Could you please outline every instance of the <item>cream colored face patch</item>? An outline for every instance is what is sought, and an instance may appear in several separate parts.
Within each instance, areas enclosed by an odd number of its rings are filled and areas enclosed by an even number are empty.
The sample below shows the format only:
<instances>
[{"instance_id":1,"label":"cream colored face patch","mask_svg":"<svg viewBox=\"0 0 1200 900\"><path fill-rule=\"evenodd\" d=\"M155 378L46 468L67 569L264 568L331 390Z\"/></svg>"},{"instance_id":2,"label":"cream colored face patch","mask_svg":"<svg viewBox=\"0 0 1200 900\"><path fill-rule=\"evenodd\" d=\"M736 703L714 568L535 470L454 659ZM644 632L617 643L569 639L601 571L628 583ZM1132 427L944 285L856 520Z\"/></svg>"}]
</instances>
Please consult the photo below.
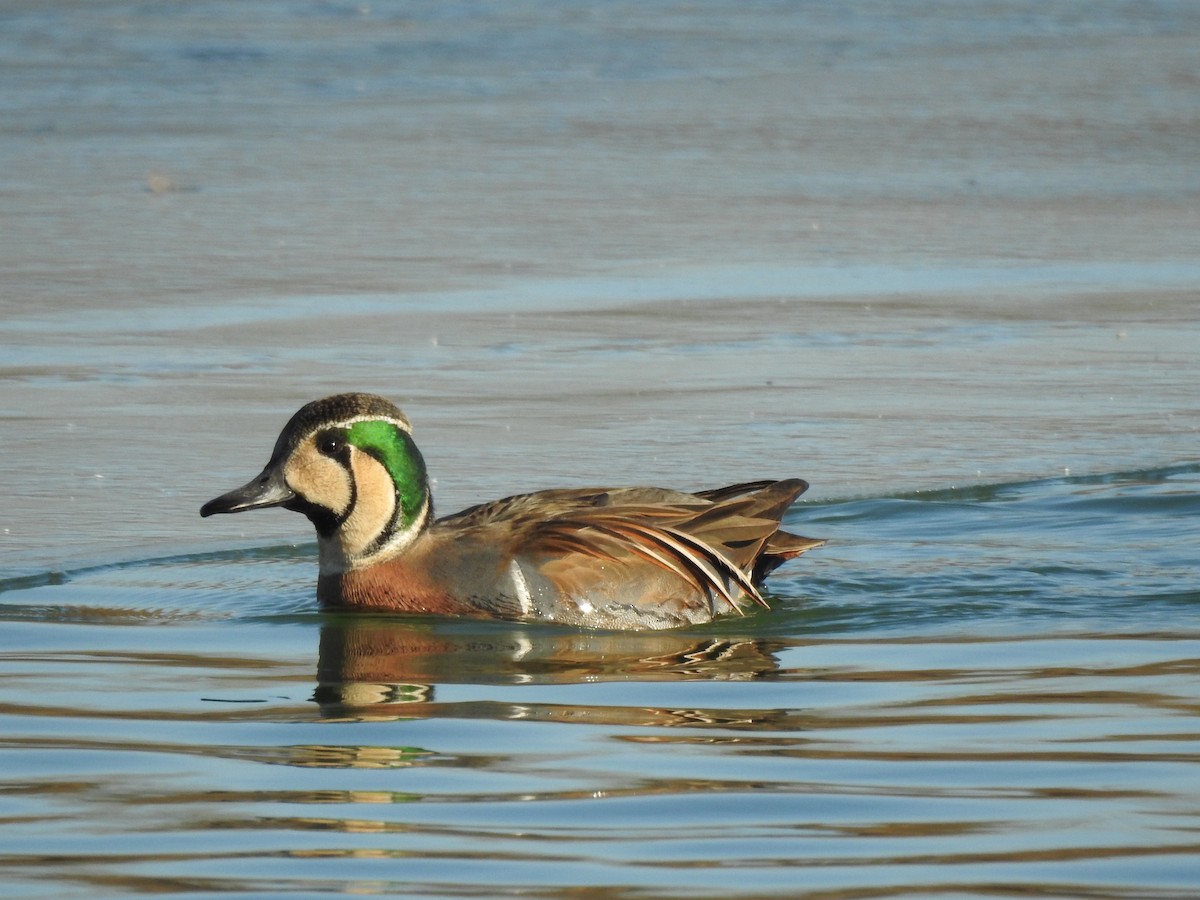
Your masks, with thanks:
<instances>
[{"instance_id":1,"label":"cream colored face patch","mask_svg":"<svg viewBox=\"0 0 1200 900\"><path fill-rule=\"evenodd\" d=\"M386 468L371 455L356 448L351 448L350 462L356 487L355 501L339 532L342 548L348 559L352 560L363 555L392 524L396 508L396 488Z\"/></svg>"},{"instance_id":2,"label":"cream colored face patch","mask_svg":"<svg viewBox=\"0 0 1200 900\"><path fill-rule=\"evenodd\" d=\"M303 499L330 510L339 517L347 515L354 493L349 474L341 464L316 450L314 438L309 438L302 443L286 462L283 473L288 486Z\"/></svg>"}]
</instances>

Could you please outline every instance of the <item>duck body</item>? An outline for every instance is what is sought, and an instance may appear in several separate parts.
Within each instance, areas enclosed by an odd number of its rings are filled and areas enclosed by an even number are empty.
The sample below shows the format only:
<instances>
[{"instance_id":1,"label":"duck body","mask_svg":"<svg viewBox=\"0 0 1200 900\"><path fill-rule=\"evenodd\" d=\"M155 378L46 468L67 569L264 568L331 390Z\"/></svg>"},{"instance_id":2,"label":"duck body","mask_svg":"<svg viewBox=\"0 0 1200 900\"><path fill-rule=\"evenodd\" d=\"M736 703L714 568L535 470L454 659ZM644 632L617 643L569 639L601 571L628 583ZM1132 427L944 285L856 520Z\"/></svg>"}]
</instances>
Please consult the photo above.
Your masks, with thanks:
<instances>
[{"instance_id":1,"label":"duck body","mask_svg":"<svg viewBox=\"0 0 1200 900\"><path fill-rule=\"evenodd\" d=\"M649 487L548 490L505 498L435 520L425 466L402 411L382 398L367 394L340 394L307 404L285 426L266 469L248 484L203 505L202 516L277 505L306 514L317 529L320 567L317 594L322 607L549 622L596 628L657 629L700 623L765 602L758 589L769 571L823 542L780 531L780 518L808 485L800 479L752 482L695 493Z\"/></svg>"}]
</instances>

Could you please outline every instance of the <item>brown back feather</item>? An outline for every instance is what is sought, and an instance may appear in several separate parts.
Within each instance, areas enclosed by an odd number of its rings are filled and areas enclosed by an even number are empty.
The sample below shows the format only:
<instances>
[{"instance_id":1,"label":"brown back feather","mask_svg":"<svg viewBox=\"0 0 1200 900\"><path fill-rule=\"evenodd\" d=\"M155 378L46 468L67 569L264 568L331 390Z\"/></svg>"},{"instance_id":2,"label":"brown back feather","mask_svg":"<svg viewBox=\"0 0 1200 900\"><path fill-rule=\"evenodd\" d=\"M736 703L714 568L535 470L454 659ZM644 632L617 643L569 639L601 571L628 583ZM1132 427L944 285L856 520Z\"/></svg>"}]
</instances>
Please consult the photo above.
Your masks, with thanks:
<instances>
[{"instance_id":1,"label":"brown back feather","mask_svg":"<svg viewBox=\"0 0 1200 900\"><path fill-rule=\"evenodd\" d=\"M668 571L712 598L722 598L735 608L744 597L765 605L757 586L775 567L822 542L779 531L779 521L794 500L808 487L804 480L794 479L776 482L751 482L692 494L649 488L562 490L513 497L467 510L442 522L465 526L509 524L513 539L523 554L540 555L576 554L616 562L638 558Z\"/></svg>"}]
</instances>

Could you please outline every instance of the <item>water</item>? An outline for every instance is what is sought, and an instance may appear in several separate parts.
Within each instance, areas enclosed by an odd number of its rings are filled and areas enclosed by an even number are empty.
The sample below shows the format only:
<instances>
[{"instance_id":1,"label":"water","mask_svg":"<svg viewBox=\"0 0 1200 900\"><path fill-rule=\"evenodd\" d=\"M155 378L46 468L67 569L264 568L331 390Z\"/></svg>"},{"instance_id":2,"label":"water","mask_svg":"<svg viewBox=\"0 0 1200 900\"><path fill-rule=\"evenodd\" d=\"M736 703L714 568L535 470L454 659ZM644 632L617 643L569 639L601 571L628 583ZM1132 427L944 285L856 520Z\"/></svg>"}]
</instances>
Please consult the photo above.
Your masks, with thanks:
<instances>
[{"instance_id":1,"label":"water","mask_svg":"<svg viewBox=\"0 0 1200 900\"><path fill-rule=\"evenodd\" d=\"M671 634L620 635L490 623L319 615L311 610L311 547L207 553L107 566L3 584L5 761L4 856L10 884L51 886L56 897L116 891L317 895L328 891L409 896L540 895L590 887L610 896L1192 896L1198 871L1200 616L1193 555L1200 528L1200 465L797 506L787 521L802 531L830 535L831 545L774 580L773 611Z\"/></svg>"},{"instance_id":2,"label":"water","mask_svg":"<svg viewBox=\"0 0 1200 900\"><path fill-rule=\"evenodd\" d=\"M347 4L267 0L254 4L13 3L0 11L0 482L7 492L0 525L0 897L384 894L415 896L1192 898L1200 881L1198 458L1200 11L1191 2L923 4ZM814 485L786 522L829 543L775 574L770 611L665 635L590 633L509 624L323 615L314 606L315 554L306 522L280 510L200 521L199 504L259 471L282 424L301 403L338 390L373 390L400 402L414 423L442 513L523 489L648 482L689 489L753 478L803 476Z\"/></svg>"}]
</instances>

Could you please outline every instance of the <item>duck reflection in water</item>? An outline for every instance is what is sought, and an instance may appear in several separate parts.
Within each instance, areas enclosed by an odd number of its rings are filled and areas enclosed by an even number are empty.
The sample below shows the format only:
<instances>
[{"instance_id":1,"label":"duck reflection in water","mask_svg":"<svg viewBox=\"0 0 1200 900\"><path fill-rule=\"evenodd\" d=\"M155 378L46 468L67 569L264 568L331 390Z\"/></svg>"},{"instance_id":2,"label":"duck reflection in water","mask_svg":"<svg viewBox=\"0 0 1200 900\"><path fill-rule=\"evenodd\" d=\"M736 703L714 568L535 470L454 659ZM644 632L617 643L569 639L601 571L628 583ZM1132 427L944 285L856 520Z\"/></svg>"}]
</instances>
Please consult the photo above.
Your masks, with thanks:
<instances>
[{"instance_id":1,"label":"duck reflection in water","mask_svg":"<svg viewBox=\"0 0 1200 900\"><path fill-rule=\"evenodd\" d=\"M614 633L561 630L541 626L525 628L493 623L347 615L326 622L322 627L315 699L325 717L427 717L546 718L639 725L685 724L711 720L699 711L657 710L606 705L589 707L485 701L434 703L434 689L438 683L483 684L567 684L619 680L750 680L769 676L779 669L775 653L784 645L762 639L724 634L708 636L675 632Z\"/></svg>"}]
</instances>

